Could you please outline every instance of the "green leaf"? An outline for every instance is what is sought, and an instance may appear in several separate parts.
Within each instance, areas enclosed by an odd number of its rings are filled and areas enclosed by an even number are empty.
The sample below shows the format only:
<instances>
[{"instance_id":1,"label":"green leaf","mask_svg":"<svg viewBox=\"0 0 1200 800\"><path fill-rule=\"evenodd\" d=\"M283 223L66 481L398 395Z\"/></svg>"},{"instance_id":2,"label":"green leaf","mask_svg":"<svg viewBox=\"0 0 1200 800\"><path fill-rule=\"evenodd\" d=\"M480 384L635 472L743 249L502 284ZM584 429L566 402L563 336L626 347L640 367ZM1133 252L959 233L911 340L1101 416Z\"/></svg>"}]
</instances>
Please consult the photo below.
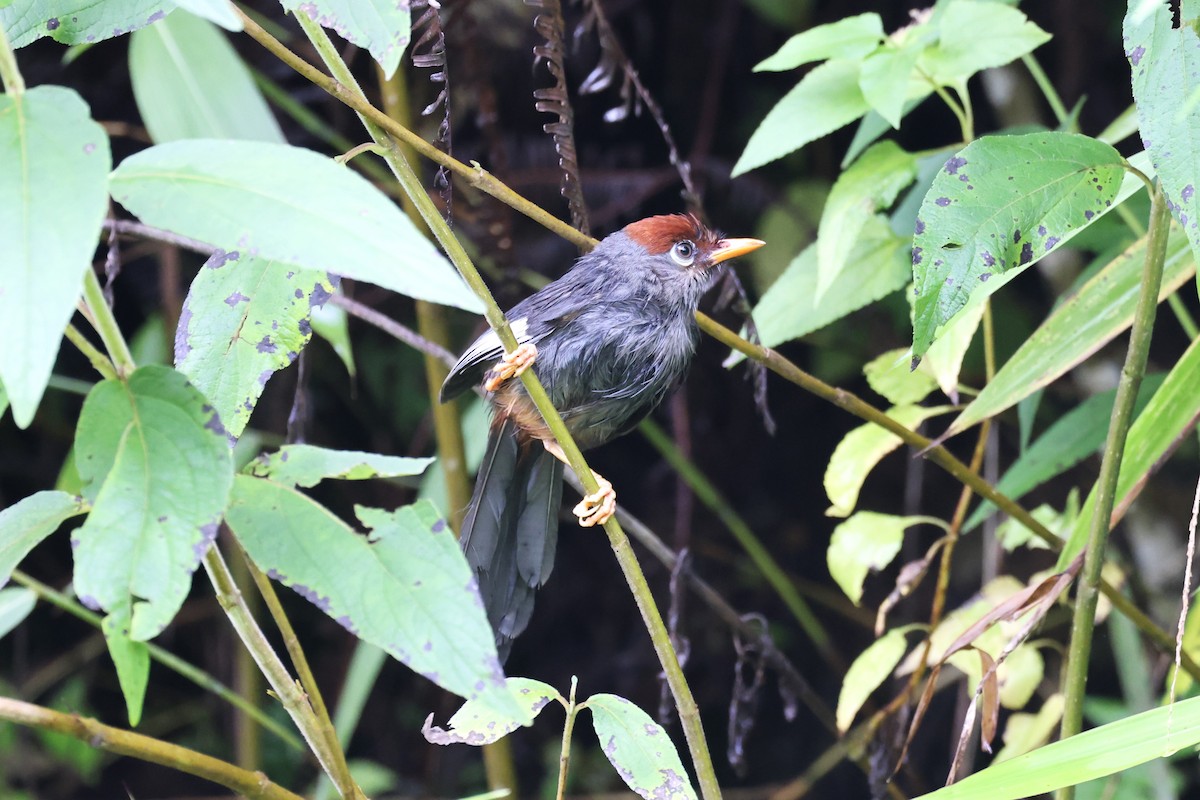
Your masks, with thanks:
<instances>
[{"instance_id":1,"label":"green leaf","mask_svg":"<svg viewBox=\"0 0 1200 800\"><path fill-rule=\"evenodd\" d=\"M921 69L940 85L955 85L963 82L980 70L1001 66L1021 57L1049 40L1051 36L1027 19L1021 11L1004 3L973 0L954 0L945 6L937 22L938 42L923 53L920 62Z\"/></svg>"},{"instance_id":2,"label":"green leaf","mask_svg":"<svg viewBox=\"0 0 1200 800\"><path fill-rule=\"evenodd\" d=\"M357 480L419 475L433 462L433 458L398 457L365 452L333 450L305 444L283 445L277 452L263 455L251 463L245 471L253 475L266 478L285 486L311 487L325 479Z\"/></svg>"},{"instance_id":3,"label":"green leaf","mask_svg":"<svg viewBox=\"0 0 1200 800\"><path fill-rule=\"evenodd\" d=\"M1200 40L1192 20L1188 19L1178 28L1173 27L1173 12L1166 0L1145 0L1130 4L1123 26L1125 53L1131 65L1133 94L1141 136L1154 164L1171 211L1186 233L1194 253L1200 256L1200 198L1196 197L1196 186L1200 184L1200 144L1194 133L1200 125L1200 109L1195 94L1200 78Z\"/></svg>"},{"instance_id":4,"label":"green leaf","mask_svg":"<svg viewBox=\"0 0 1200 800\"><path fill-rule=\"evenodd\" d=\"M803 336L828 324L903 287L911 277L907 241L895 235L882 217L874 216L865 224L847 260L847 266L841 271L819 303L815 300L818 266L817 245L811 245L800 253L763 295L753 312L763 344L769 347Z\"/></svg>"},{"instance_id":5,"label":"green leaf","mask_svg":"<svg viewBox=\"0 0 1200 800\"><path fill-rule=\"evenodd\" d=\"M996 485L996 490L1017 501L1031 490L1064 472L1095 452L1103 445L1109 426L1116 390L1114 389L1090 397L1062 416L1030 447L1011 465ZM1162 384L1166 374L1145 376L1136 399L1135 415L1140 414L1150 399ZM964 533L972 530L984 521L996 508L988 500L979 505L963 527Z\"/></svg>"},{"instance_id":6,"label":"green leaf","mask_svg":"<svg viewBox=\"0 0 1200 800\"><path fill-rule=\"evenodd\" d=\"M9 404L7 393L5 390L2 382L0 382L0 420L2 420L5 412L8 408Z\"/></svg>"},{"instance_id":7,"label":"green leaf","mask_svg":"<svg viewBox=\"0 0 1200 800\"><path fill-rule=\"evenodd\" d=\"M927 81L922 77L916 86L910 86L912 75L922 50L916 46L903 47L883 47L864 60L860 78L860 88L868 104L894 128L899 128L904 115L906 102L910 99L928 96Z\"/></svg>"},{"instance_id":8,"label":"green leaf","mask_svg":"<svg viewBox=\"0 0 1200 800\"><path fill-rule=\"evenodd\" d=\"M130 623L128 609L123 609L106 617L101 624L110 656L116 668L118 679L126 704L129 723L132 728L138 726L142 714L150 667L149 650L145 642L130 639Z\"/></svg>"},{"instance_id":9,"label":"green leaf","mask_svg":"<svg viewBox=\"0 0 1200 800\"><path fill-rule=\"evenodd\" d=\"M27 0L19 4L0 9L0 24L6 31L11 45L15 48L23 47L43 37L50 37L62 44L89 44L126 34L156 22L174 9L174 3L161 0L122 0L118 2L90 0Z\"/></svg>"},{"instance_id":10,"label":"green leaf","mask_svg":"<svg viewBox=\"0 0 1200 800\"><path fill-rule=\"evenodd\" d=\"M344 309L332 303L327 303L312 309L310 320L313 332L328 343L345 366L351 379L358 375L349 332L348 315ZM340 286L336 291L341 291Z\"/></svg>"},{"instance_id":11,"label":"green leaf","mask_svg":"<svg viewBox=\"0 0 1200 800\"><path fill-rule=\"evenodd\" d=\"M37 597L36 593L26 587L9 587L0 590L0 640L24 621L35 608Z\"/></svg>"},{"instance_id":12,"label":"green leaf","mask_svg":"<svg viewBox=\"0 0 1200 800\"><path fill-rule=\"evenodd\" d=\"M1022 345L951 425L944 436L952 436L965 430L982 420L1000 413L1077 365L1131 325L1139 291L1146 244L1143 237L1086 283L1078 293L1060 305L1051 315ZM1192 277L1195 267L1186 239L1176 228L1169 233L1160 300L1164 299Z\"/></svg>"},{"instance_id":13,"label":"green leaf","mask_svg":"<svg viewBox=\"0 0 1200 800\"><path fill-rule=\"evenodd\" d=\"M132 35L129 47L129 67L134 95L142 119L154 142L201 138L258 140L283 143L284 137L249 71L223 34L207 21L184 11L180 11Z\"/></svg>"},{"instance_id":14,"label":"green leaf","mask_svg":"<svg viewBox=\"0 0 1200 800\"><path fill-rule=\"evenodd\" d=\"M610 694L596 694L587 699L586 706L592 713L594 728L604 753L630 789L643 798L669 798L673 800L695 800L696 796L674 746L664 730L647 714L625 698Z\"/></svg>"},{"instance_id":15,"label":"green leaf","mask_svg":"<svg viewBox=\"0 0 1200 800\"><path fill-rule=\"evenodd\" d=\"M329 272L372 283L414 297L481 313L483 306L437 250L386 196L355 172L315 152L284 145L242 141L192 140L157 145L124 160L109 178L113 197L145 222L230 250L237 249L261 258Z\"/></svg>"},{"instance_id":16,"label":"green leaf","mask_svg":"<svg viewBox=\"0 0 1200 800\"><path fill-rule=\"evenodd\" d=\"M909 369L908 349L898 349L883 353L864 366L863 371L868 383L874 391L887 399L892 405L901 406L917 404L938 386L936 380L922 368L917 370Z\"/></svg>"},{"instance_id":17,"label":"green leaf","mask_svg":"<svg viewBox=\"0 0 1200 800\"><path fill-rule=\"evenodd\" d=\"M17 426L28 427L47 385L65 327L81 293L84 271L90 268L107 204L105 179L111 163L108 139L103 129L91 120L88 107L73 90L55 86L37 86L20 95L0 95L0 207L0 252L4 252L4 267L0 272L0 315L5 329L0 351L0 378L5 386Z\"/></svg>"},{"instance_id":18,"label":"green leaf","mask_svg":"<svg viewBox=\"0 0 1200 800\"><path fill-rule=\"evenodd\" d=\"M1121 155L1109 145L1081 135L1049 132L1016 136L992 136L976 140L946 162L922 204L914 238L912 259L915 284L914 356L921 357L933 341L935 330L963 307L974 290L995 275L1024 268L1036 262L1108 210L1116 198L1124 175Z\"/></svg>"},{"instance_id":19,"label":"green leaf","mask_svg":"<svg viewBox=\"0 0 1200 800\"><path fill-rule=\"evenodd\" d=\"M434 715L430 714L422 728L422 733L428 742L441 745L464 744L479 746L495 742L535 719L542 709L553 700L561 700L559 693L550 685L529 678L509 677L505 682L507 691L514 697L523 714L519 719L500 713L493 708L474 700L468 700L450 719L446 729L431 725Z\"/></svg>"},{"instance_id":20,"label":"green leaf","mask_svg":"<svg viewBox=\"0 0 1200 800\"><path fill-rule=\"evenodd\" d=\"M854 510L863 482L880 460L901 445L902 441L898 436L873 423L866 423L849 432L837 446L828 463L824 477L824 487L832 505L826 512L827 516L846 517ZM888 409L887 414L905 427L914 428L928 418L953 409L947 407L901 406Z\"/></svg>"},{"instance_id":21,"label":"green leaf","mask_svg":"<svg viewBox=\"0 0 1200 800\"><path fill-rule=\"evenodd\" d=\"M852 122L871 109L859 87L861 61L848 59L833 59L813 69L779 101L754 132L732 172L735 177L784 156L819 138Z\"/></svg>"},{"instance_id":22,"label":"green leaf","mask_svg":"<svg viewBox=\"0 0 1200 800\"><path fill-rule=\"evenodd\" d=\"M847 596L858 606L861 600L864 581L869 571L878 571L889 565L902 548L904 531L913 525L929 521L923 517L903 517L862 510L835 527L827 552L827 563L831 575Z\"/></svg>"},{"instance_id":23,"label":"green leaf","mask_svg":"<svg viewBox=\"0 0 1200 800\"><path fill-rule=\"evenodd\" d=\"M1200 338L1185 352L1170 371L1160 387L1130 428L1121 460L1112 519L1119 520L1144 485L1150 474L1189 435L1200 417L1200 393L1195 388L1200 385ZM1091 525L1096 503L1096 487L1092 488L1059 559L1059 564L1067 564L1082 551Z\"/></svg>"},{"instance_id":24,"label":"green leaf","mask_svg":"<svg viewBox=\"0 0 1200 800\"><path fill-rule=\"evenodd\" d=\"M328 300L334 288L326 273L234 252L217 251L198 272L183 306L175 338L175 365L209 398L231 436L240 437L272 373L289 366L312 337L310 317L313 308Z\"/></svg>"},{"instance_id":25,"label":"green leaf","mask_svg":"<svg viewBox=\"0 0 1200 800\"><path fill-rule=\"evenodd\" d=\"M235 480L232 501L225 519L253 560L272 577L301 594L357 636L380 647L428 679L467 699L476 699L501 713L523 720L522 711L505 688L492 633L479 600L477 585L450 529L431 504L424 501L391 512L356 506L357 518L373 532L367 537L361 536L319 504L294 489L259 478L239 474Z\"/></svg>"},{"instance_id":26,"label":"green leaf","mask_svg":"<svg viewBox=\"0 0 1200 800\"><path fill-rule=\"evenodd\" d=\"M787 71L811 62L835 58L853 59L864 57L875 49L885 37L881 18L875 13L864 13L812 28L791 37L777 52L754 67L754 71Z\"/></svg>"},{"instance_id":27,"label":"green leaf","mask_svg":"<svg viewBox=\"0 0 1200 800\"><path fill-rule=\"evenodd\" d=\"M916 158L888 139L871 147L855 163L842 173L832 187L821 217L817 243L818 270L815 302L821 300L849 260L863 229L875 216L877 211L887 208L894 202L899 191L916 178Z\"/></svg>"},{"instance_id":28,"label":"green leaf","mask_svg":"<svg viewBox=\"0 0 1200 800\"><path fill-rule=\"evenodd\" d=\"M13 571L31 550L60 526L62 522L85 511L82 499L66 492L54 491L43 491L27 497L0 511L0 588L7 583Z\"/></svg>"},{"instance_id":29,"label":"green leaf","mask_svg":"<svg viewBox=\"0 0 1200 800\"><path fill-rule=\"evenodd\" d=\"M291 12L304 14L324 27L332 29L345 39L368 50L383 69L386 76L391 79L410 40L410 18L409 3L391 0L284 0L282 5Z\"/></svg>"},{"instance_id":30,"label":"green leaf","mask_svg":"<svg viewBox=\"0 0 1200 800\"><path fill-rule=\"evenodd\" d=\"M129 637L140 642L154 637L169 623L186 597L194 571L215 535L230 492L232 464L227 434L211 406L180 372L161 366L146 366L135 371L128 381L104 380L90 392L81 412L75 446L79 474L87 484L85 495L94 499L91 514L72 538L75 559L74 588L82 603L93 609L132 615Z\"/></svg>"},{"instance_id":31,"label":"green leaf","mask_svg":"<svg viewBox=\"0 0 1200 800\"><path fill-rule=\"evenodd\" d=\"M987 295L976 293L968 300L967 305L952 318L929 348L919 365L919 369L927 369L945 395L954 403L959 401L958 386L962 363L986 311ZM1009 280L1010 274L996 278L996 282Z\"/></svg>"},{"instance_id":32,"label":"green leaf","mask_svg":"<svg viewBox=\"0 0 1200 800\"><path fill-rule=\"evenodd\" d=\"M1050 744L1019 757L996 764L964 778L956 783L922 796L917 800L1014 800L1041 794L1096 778L1104 777L1200 743L1200 698L1192 698L1167 707L1157 708Z\"/></svg>"},{"instance_id":33,"label":"green leaf","mask_svg":"<svg viewBox=\"0 0 1200 800\"><path fill-rule=\"evenodd\" d=\"M850 666L844 677L839 695L836 712L837 729L843 734L848 731L856 715L871 694L884 682L897 666L907 649L905 634L916 626L908 625L888 631L863 651Z\"/></svg>"},{"instance_id":34,"label":"green leaf","mask_svg":"<svg viewBox=\"0 0 1200 800\"><path fill-rule=\"evenodd\" d=\"M239 32L243 30L243 25L240 18L236 13L231 0L172 0L175 4L197 16L211 21L232 32Z\"/></svg>"}]
</instances>

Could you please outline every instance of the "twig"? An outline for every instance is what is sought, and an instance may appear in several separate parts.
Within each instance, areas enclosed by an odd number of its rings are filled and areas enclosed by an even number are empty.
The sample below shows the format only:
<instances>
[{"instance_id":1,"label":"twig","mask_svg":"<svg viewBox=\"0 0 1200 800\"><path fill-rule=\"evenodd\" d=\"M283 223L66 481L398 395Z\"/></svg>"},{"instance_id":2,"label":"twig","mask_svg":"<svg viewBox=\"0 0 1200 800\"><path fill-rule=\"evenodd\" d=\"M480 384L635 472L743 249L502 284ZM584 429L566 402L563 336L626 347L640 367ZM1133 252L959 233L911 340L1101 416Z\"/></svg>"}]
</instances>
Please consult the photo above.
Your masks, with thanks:
<instances>
[{"instance_id":1,"label":"twig","mask_svg":"<svg viewBox=\"0 0 1200 800\"><path fill-rule=\"evenodd\" d=\"M265 800L304 800L299 796L272 782L261 772L249 771L199 752L144 735L103 724L94 719L63 713L14 699L0 697L0 718L19 724L67 735L100 749L162 765L215 782L247 797Z\"/></svg>"},{"instance_id":2,"label":"twig","mask_svg":"<svg viewBox=\"0 0 1200 800\"><path fill-rule=\"evenodd\" d=\"M442 346L425 338L393 319L360 302L336 293L329 302L342 308L352 315L370 324L419 351L434 356L447 365L453 365L456 360L454 354Z\"/></svg>"},{"instance_id":3,"label":"twig","mask_svg":"<svg viewBox=\"0 0 1200 800\"><path fill-rule=\"evenodd\" d=\"M1126 358L1118 387L1097 485L1097 497L1085 552L1083 569L1078 583L1071 638L1064 680L1065 704L1060 736L1065 739L1081 731L1087 674L1105 547L1109 533L1119 473L1136 397L1144 374L1157 306L1170 221L1166 200L1160 188L1155 188L1151 195L1152 200L1147 249L1142 275L1141 286ZM1059 790L1059 800L1071 800L1074 796L1074 787Z\"/></svg>"}]
</instances>

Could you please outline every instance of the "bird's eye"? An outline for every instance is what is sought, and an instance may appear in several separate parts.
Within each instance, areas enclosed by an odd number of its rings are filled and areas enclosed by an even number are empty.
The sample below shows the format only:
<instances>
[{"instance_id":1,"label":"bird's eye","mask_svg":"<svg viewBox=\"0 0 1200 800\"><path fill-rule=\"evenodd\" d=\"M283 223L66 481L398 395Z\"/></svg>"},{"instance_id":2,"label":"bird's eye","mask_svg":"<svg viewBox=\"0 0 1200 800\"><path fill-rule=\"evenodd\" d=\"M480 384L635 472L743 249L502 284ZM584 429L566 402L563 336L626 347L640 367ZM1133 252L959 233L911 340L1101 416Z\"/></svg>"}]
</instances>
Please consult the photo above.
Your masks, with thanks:
<instances>
[{"instance_id":1,"label":"bird's eye","mask_svg":"<svg viewBox=\"0 0 1200 800\"><path fill-rule=\"evenodd\" d=\"M695 257L695 245L690 241L685 240L676 243L671 250L671 257L677 264L683 267L687 267L693 264Z\"/></svg>"}]
</instances>

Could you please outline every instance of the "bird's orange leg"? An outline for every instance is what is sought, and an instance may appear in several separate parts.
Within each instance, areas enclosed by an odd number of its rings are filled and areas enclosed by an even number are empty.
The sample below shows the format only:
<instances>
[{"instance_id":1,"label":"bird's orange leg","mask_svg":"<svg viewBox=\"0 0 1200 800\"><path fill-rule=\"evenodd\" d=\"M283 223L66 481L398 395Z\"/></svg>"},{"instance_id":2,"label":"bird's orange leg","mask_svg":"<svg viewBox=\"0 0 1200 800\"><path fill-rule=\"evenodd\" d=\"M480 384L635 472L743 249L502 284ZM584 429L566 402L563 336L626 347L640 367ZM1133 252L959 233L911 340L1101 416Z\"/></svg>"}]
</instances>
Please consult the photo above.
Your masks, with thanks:
<instances>
[{"instance_id":1,"label":"bird's orange leg","mask_svg":"<svg viewBox=\"0 0 1200 800\"><path fill-rule=\"evenodd\" d=\"M531 342L526 342L518 346L514 351L505 354L504 358L494 367L489 371L487 379L484 384L484 389L489 392L495 392L504 381L519 376L534 363L538 354L536 346Z\"/></svg>"},{"instance_id":2,"label":"bird's orange leg","mask_svg":"<svg viewBox=\"0 0 1200 800\"><path fill-rule=\"evenodd\" d=\"M599 487L597 492L587 495L574 507L573 512L579 519L580 526L587 527L602 525L616 512L616 494L611 483L594 470L593 475ZM559 444L552 440L543 440L545 449L565 464L569 463Z\"/></svg>"}]
</instances>

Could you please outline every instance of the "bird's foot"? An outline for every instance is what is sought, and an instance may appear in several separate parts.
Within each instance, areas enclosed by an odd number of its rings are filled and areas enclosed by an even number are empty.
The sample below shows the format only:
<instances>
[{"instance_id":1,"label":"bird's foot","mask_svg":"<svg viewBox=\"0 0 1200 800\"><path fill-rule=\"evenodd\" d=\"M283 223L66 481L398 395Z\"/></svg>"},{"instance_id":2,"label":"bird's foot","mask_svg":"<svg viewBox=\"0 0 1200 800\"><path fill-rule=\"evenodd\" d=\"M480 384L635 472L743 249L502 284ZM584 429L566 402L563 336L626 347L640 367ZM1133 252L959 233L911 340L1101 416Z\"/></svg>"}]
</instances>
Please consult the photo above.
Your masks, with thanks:
<instances>
[{"instance_id":1,"label":"bird's foot","mask_svg":"<svg viewBox=\"0 0 1200 800\"><path fill-rule=\"evenodd\" d=\"M514 351L505 354L504 359L489 371L487 379L484 384L484 389L489 392L494 392L507 380L519 376L534 363L538 354L536 346L531 342L526 342L518 346Z\"/></svg>"},{"instance_id":2,"label":"bird's foot","mask_svg":"<svg viewBox=\"0 0 1200 800\"><path fill-rule=\"evenodd\" d=\"M593 471L593 475L599 485L598 491L587 495L574 507L573 512L579 519L580 526L587 527L602 525L616 512L616 494L610 482L597 473Z\"/></svg>"}]
</instances>

